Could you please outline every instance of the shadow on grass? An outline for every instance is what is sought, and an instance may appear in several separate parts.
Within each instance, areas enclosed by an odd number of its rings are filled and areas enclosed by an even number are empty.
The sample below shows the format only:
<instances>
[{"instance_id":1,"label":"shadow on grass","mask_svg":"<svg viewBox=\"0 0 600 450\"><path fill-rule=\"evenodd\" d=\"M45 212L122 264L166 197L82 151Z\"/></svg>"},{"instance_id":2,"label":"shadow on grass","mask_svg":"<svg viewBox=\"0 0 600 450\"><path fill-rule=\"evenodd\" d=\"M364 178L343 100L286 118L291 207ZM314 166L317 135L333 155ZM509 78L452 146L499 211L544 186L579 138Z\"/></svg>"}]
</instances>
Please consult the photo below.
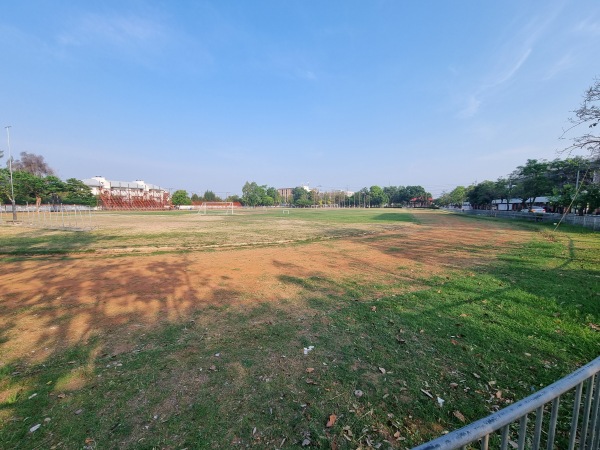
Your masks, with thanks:
<instances>
[{"instance_id":1,"label":"shadow on grass","mask_svg":"<svg viewBox=\"0 0 600 450\"><path fill-rule=\"evenodd\" d=\"M81 252L90 252L89 247L93 243L118 239L118 236L103 235L99 235L93 232L85 232L61 230L57 231L41 230L27 230L16 235L2 237L0 248L0 255L20 256L33 255L46 255L61 254Z\"/></svg>"},{"instance_id":2,"label":"shadow on grass","mask_svg":"<svg viewBox=\"0 0 600 450\"><path fill-rule=\"evenodd\" d=\"M384 213L373 216L372 220L380 221L399 222L409 222L413 223L418 222L412 214L404 212L400 213Z\"/></svg>"},{"instance_id":3,"label":"shadow on grass","mask_svg":"<svg viewBox=\"0 0 600 450\"><path fill-rule=\"evenodd\" d=\"M160 262L103 258L98 260L98 266L80 265L77 260L49 261L41 270L31 270L28 261L11 262L11 270L15 275L8 284L5 280L1 301L0 341L3 345L0 372L0 441L9 448L29 448L61 445L71 448L84 447L88 437L102 447L138 448L142 434L148 417L147 404L164 401L170 404L158 408L175 415L176 402L188 402L178 397L184 385L194 400L204 404L193 390L194 376L190 367L180 378L181 362L172 352L181 348L188 352L190 346L206 358L218 351L205 341L207 335L219 335L206 315L214 313L218 315L241 296L240 292L227 287L227 280L208 271L189 273L187 257ZM39 286L38 294L27 298L19 293L22 285ZM191 343L184 345L196 323L206 323L207 329L195 329ZM53 273L53 267L61 268L60 275L45 276ZM65 266L72 266L74 277L65 270ZM29 430L40 423L40 431ZM162 438L158 437L154 444L159 446ZM209 364L203 370L210 372Z\"/></svg>"}]
</instances>

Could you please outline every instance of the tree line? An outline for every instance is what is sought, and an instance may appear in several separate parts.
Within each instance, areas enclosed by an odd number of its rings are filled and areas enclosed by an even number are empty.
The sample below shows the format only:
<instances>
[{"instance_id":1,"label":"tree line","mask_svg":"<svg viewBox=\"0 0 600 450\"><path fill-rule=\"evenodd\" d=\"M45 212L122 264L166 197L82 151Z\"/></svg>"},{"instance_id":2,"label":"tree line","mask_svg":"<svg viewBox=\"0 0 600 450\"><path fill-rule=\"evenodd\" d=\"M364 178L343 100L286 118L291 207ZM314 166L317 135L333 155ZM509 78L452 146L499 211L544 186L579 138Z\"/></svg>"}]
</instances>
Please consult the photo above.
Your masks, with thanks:
<instances>
[{"instance_id":1,"label":"tree line","mask_svg":"<svg viewBox=\"0 0 600 450\"><path fill-rule=\"evenodd\" d=\"M316 189L311 189L301 186L297 186L291 190L291 196L284 198L276 188L265 184L261 185L254 181L247 181L242 188L242 196L233 195L228 197L224 200L215 195L212 191L206 191L202 197L195 194L191 196L184 190L177 190L172 196L172 204L177 205L187 205L198 204L205 201L219 201L238 202L244 206L254 207L259 206L273 206L278 205L300 207L321 207L328 206L351 207L399 207L412 205L427 206L431 204L431 194L421 186L394 186L382 187L375 185L369 188L365 187L358 191L353 193L341 190L327 191L322 192Z\"/></svg>"},{"instance_id":2,"label":"tree line","mask_svg":"<svg viewBox=\"0 0 600 450\"><path fill-rule=\"evenodd\" d=\"M522 207L530 206L540 197L548 197L550 206L557 212L571 212L574 208L580 214L597 211L600 206L600 136L594 133L600 121L600 79L596 79L590 88L585 91L581 105L574 112L574 117L569 119L571 126L563 132L561 139L570 139L572 143L562 151L570 157L551 161L530 159L523 165L518 167L509 175L494 181L487 180L467 187L458 186L450 192L442 194L435 202L441 206L453 205L459 207L467 200L475 208L490 209L494 200L508 204L511 199L520 199ZM588 127L582 134L571 136L572 132L582 126ZM588 153L588 157L578 156L571 157L573 151L583 151Z\"/></svg>"},{"instance_id":3,"label":"tree line","mask_svg":"<svg viewBox=\"0 0 600 450\"><path fill-rule=\"evenodd\" d=\"M239 201L239 197L236 195L229 196L225 199L220 197L210 190L206 190L203 195L199 195L194 193L190 196L186 190L179 189L175 191L171 196L171 200L172 204L176 206L185 205L199 205L205 202L223 202L221 201L235 202Z\"/></svg>"},{"instance_id":4,"label":"tree line","mask_svg":"<svg viewBox=\"0 0 600 450\"><path fill-rule=\"evenodd\" d=\"M201 196L195 193L190 196L186 190L178 190L174 192L171 198L172 203L177 206L182 205L189 205L200 204L204 202L222 202L222 201L239 203L245 206L272 206L280 204L281 198L276 188L265 185L259 185L253 181L251 182L246 182L242 188L242 197L235 194L228 196L224 199L218 196L213 191L208 190Z\"/></svg>"},{"instance_id":5,"label":"tree line","mask_svg":"<svg viewBox=\"0 0 600 450\"><path fill-rule=\"evenodd\" d=\"M557 212L569 212L576 209L579 214L593 211L600 207L600 183L594 181L594 175L600 171L600 159L592 157L585 157L577 156L564 159L556 159L552 161L530 159L523 165L517 167L510 175L499 178L495 181L486 180L468 187L458 186L449 193L443 193L435 202L440 206L452 206L459 207L467 200L474 209L491 209L494 201L508 204L513 199L519 199L522 208L530 207L541 197L548 197L549 205Z\"/></svg>"},{"instance_id":6,"label":"tree line","mask_svg":"<svg viewBox=\"0 0 600 450\"><path fill-rule=\"evenodd\" d=\"M422 186L391 186L382 188L376 185L369 188L365 187L358 191L351 193L343 190L321 191L315 188L311 189L303 186L298 186L292 189L290 197L286 199L282 198L276 189L247 182L244 186L243 190L242 202L250 206L270 206L274 204L283 204L298 207L321 207L325 206L358 207L407 206L411 201L428 202L432 197Z\"/></svg>"},{"instance_id":7,"label":"tree line","mask_svg":"<svg viewBox=\"0 0 600 450\"><path fill-rule=\"evenodd\" d=\"M48 165L42 156L29 153L22 151L20 160L8 161L7 166L12 165L12 181L9 167L0 169L0 197L3 202L22 204L59 203L64 203L94 206L98 203L96 197L91 193L91 189L80 180L73 178L62 181Z\"/></svg>"}]
</instances>

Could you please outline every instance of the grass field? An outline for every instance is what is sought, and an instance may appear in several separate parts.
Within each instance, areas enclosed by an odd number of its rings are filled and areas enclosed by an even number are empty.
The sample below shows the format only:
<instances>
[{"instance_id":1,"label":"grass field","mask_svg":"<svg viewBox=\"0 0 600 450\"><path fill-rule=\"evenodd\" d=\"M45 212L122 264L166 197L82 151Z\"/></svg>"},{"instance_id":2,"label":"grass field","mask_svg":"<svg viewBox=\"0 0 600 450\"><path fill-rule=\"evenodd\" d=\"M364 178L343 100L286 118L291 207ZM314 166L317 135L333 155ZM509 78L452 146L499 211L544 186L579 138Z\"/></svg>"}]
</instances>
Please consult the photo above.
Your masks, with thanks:
<instances>
[{"instance_id":1,"label":"grass field","mask_svg":"<svg viewBox=\"0 0 600 450\"><path fill-rule=\"evenodd\" d=\"M424 210L292 210L288 216L274 209L220 217L186 213L96 214L93 232L49 231L8 226L0 227L0 448L48 449L165 448L409 448L495 411L566 375L600 353L600 235L567 226L557 231L543 224L507 222Z\"/></svg>"}]
</instances>

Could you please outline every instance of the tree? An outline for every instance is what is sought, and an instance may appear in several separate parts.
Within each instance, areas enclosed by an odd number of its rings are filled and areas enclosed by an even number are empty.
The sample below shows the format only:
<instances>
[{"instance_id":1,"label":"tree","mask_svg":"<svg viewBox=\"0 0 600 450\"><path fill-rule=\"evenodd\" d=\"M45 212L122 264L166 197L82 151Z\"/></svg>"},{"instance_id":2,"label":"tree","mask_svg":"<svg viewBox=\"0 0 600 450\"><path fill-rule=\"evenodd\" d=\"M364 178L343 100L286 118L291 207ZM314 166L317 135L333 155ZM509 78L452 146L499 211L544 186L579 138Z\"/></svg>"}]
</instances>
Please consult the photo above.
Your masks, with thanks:
<instances>
[{"instance_id":1,"label":"tree","mask_svg":"<svg viewBox=\"0 0 600 450\"><path fill-rule=\"evenodd\" d=\"M369 206L370 208L370 198L369 194L370 192L368 188L367 187L363 187L358 193L361 200L362 206L365 207Z\"/></svg>"},{"instance_id":2,"label":"tree","mask_svg":"<svg viewBox=\"0 0 600 450\"><path fill-rule=\"evenodd\" d=\"M57 177L53 175L49 175L44 178L44 189L42 194L46 202L53 195L59 195L65 192L65 183Z\"/></svg>"},{"instance_id":3,"label":"tree","mask_svg":"<svg viewBox=\"0 0 600 450\"><path fill-rule=\"evenodd\" d=\"M388 198L382 188L376 185L370 187L369 192L370 202L372 206L380 207L388 202Z\"/></svg>"},{"instance_id":4,"label":"tree","mask_svg":"<svg viewBox=\"0 0 600 450\"><path fill-rule=\"evenodd\" d=\"M588 213L600 207L600 184L596 183L597 184L591 184L586 188L584 192L582 192L583 196L583 200L585 204L584 208L586 208ZM581 216L583 213L583 207L580 212Z\"/></svg>"},{"instance_id":5,"label":"tree","mask_svg":"<svg viewBox=\"0 0 600 450\"><path fill-rule=\"evenodd\" d=\"M203 196L204 201L209 202L217 202L222 200L214 193L214 192L210 190L206 190Z\"/></svg>"},{"instance_id":6,"label":"tree","mask_svg":"<svg viewBox=\"0 0 600 450\"><path fill-rule=\"evenodd\" d=\"M400 202L397 201L398 194L399 192L398 187L394 186L388 186L383 188L383 190L386 195L388 199L388 202L393 206Z\"/></svg>"},{"instance_id":7,"label":"tree","mask_svg":"<svg viewBox=\"0 0 600 450\"><path fill-rule=\"evenodd\" d=\"M242 198L241 202L245 205L252 206L272 206L276 203L280 203L280 198L277 189L263 185L259 185L255 182L246 182L242 189Z\"/></svg>"},{"instance_id":8,"label":"tree","mask_svg":"<svg viewBox=\"0 0 600 450\"><path fill-rule=\"evenodd\" d=\"M266 195L262 198L261 203L261 205L266 206L273 206L275 202L273 198L267 195Z\"/></svg>"},{"instance_id":9,"label":"tree","mask_svg":"<svg viewBox=\"0 0 600 450\"><path fill-rule=\"evenodd\" d=\"M438 198L434 200L435 204L442 207L447 207L451 205L452 204L449 193L442 191L442 192Z\"/></svg>"},{"instance_id":10,"label":"tree","mask_svg":"<svg viewBox=\"0 0 600 450\"><path fill-rule=\"evenodd\" d=\"M418 202L425 205L429 204L430 198L431 198L431 194L427 192L422 186L406 186L403 193L403 197L407 203L413 201Z\"/></svg>"},{"instance_id":11,"label":"tree","mask_svg":"<svg viewBox=\"0 0 600 450\"><path fill-rule=\"evenodd\" d=\"M548 163L543 160L539 161L535 159L528 159L524 166L518 166L511 176L517 181L516 190L525 205L530 198L530 206L534 204L537 197L551 194L552 188L549 182L548 171Z\"/></svg>"},{"instance_id":12,"label":"tree","mask_svg":"<svg viewBox=\"0 0 600 450\"><path fill-rule=\"evenodd\" d=\"M54 170L46 163L43 156L25 152L20 152L21 159L13 161L12 166L13 171L23 171L39 177L42 177L55 174Z\"/></svg>"},{"instance_id":13,"label":"tree","mask_svg":"<svg viewBox=\"0 0 600 450\"><path fill-rule=\"evenodd\" d=\"M44 177L33 174L27 171L20 170L13 172L14 199L16 204L38 204L42 202L54 202L75 204L92 206L97 204L97 199L92 193L90 188L78 179L72 178L64 182L59 178L53 175L48 175ZM6 199L12 202L12 195L9 180L9 169L0 169L0 199Z\"/></svg>"},{"instance_id":14,"label":"tree","mask_svg":"<svg viewBox=\"0 0 600 450\"><path fill-rule=\"evenodd\" d=\"M264 186L260 186L255 182L246 182L242 189L242 197L245 205L254 207L262 204L262 200L266 193L266 189Z\"/></svg>"},{"instance_id":15,"label":"tree","mask_svg":"<svg viewBox=\"0 0 600 450\"><path fill-rule=\"evenodd\" d=\"M24 171L13 171L13 178L16 202L20 204L31 203L35 203L37 198L41 198L45 194L46 188L44 179L31 173ZM61 192L64 183L60 182Z\"/></svg>"},{"instance_id":16,"label":"tree","mask_svg":"<svg viewBox=\"0 0 600 450\"><path fill-rule=\"evenodd\" d=\"M571 207L578 205L574 205L575 193L575 186L570 184L565 184L559 187L557 186L553 188L551 200L551 204L559 209L561 213L566 211L568 213Z\"/></svg>"},{"instance_id":17,"label":"tree","mask_svg":"<svg viewBox=\"0 0 600 450\"><path fill-rule=\"evenodd\" d=\"M393 200L394 203L400 203L398 204L408 205L408 204L413 197L412 196L409 188L404 186L398 186L396 196Z\"/></svg>"},{"instance_id":18,"label":"tree","mask_svg":"<svg viewBox=\"0 0 600 450\"><path fill-rule=\"evenodd\" d=\"M195 193L193 193L191 197L192 204L193 203L198 203L202 201L202 198Z\"/></svg>"},{"instance_id":19,"label":"tree","mask_svg":"<svg viewBox=\"0 0 600 450\"><path fill-rule=\"evenodd\" d=\"M580 215L583 215L585 211L593 211L597 206L596 194L599 188L598 183L594 183L592 173L600 168L600 160L591 160L578 156L573 158L568 158L564 160L554 160L549 165L549 177L552 187L552 204L564 210L573 207L577 209Z\"/></svg>"},{"instance_id":20,"label":"tree","mask_svg":"<svg viewBox=\"0 0 600 450\"><path fill-rule=\"evenodd\" d=\"M486 180L472 187L468 192L467 197L472 206L481 209L487 209L491 207L493 200L497 198L496 183Z\"/></svg>"},{"instance_id":21,"label":"tree","mask_svg":"<svg viewBox=\"0 0 600 450\"><path fill-rule=\"evenodd\" d=\"M509 178L500 177L495 183L496 198L500 200L502 205L506 199L506 206L505 210L507 211L510 209L509 205L512 197L513 189L512 180Z\"/></svg>"},{"instance_id":22,"label":"tree","mask_svg":"<svg viewBox=\"0 0 600 450\"><path fill-rule=\"evenodd\" d=\"M293 201L294 205L301 207L306 207L310 206L314 204L313 200L309 196L309 192L302 187L297 187L292 190Z\"/></svg>"},{"instance_id":23,"label":"tree","mask_svg":"<svg viewBox=\"0 0 600 450\"><path fill-rule=\"evenodd\" d=\"M231 202L235 202L239 203L243 205L243 199L241 198L236 194L235 194L227 197L226 201Z\"/></svg>"},{"instance_id":24,"label":"tree","mask_svg":"<svg viewBox=\"0 0 600 450\"><path fill-rule=\"evenodd\" d=\"M441 196L437 199L435 203L440 206L452 206L458 208L462 207L463 202L467 199L467 189L463 186L458 186L449 193L443 192Z\"/></svg>"},{"instance_id":25,"label":"tree","mask_svg":"<svg viewBox=\"0 0 600 450\"><path fill-rule=\"evenodd\" d=\"M266 189L266 195L272 199L274 204L278 204L281 203L281 197L277 189L273 187L270 187Z\"/></svg>"},{"instance_id":26,"label":"tree","mask_svg":"<svg viewBox=\"0 0 600 450\"><path fill-rule=\"evenodd\" d=\"M452 190L449 195L449 198L452 204L457 207L462 207L463 202L466 200L467 196L467 191L465 187L463 186L458 186Z\"/></svg>"},{"instance_id":27,"label":"tree","mask_svg":"<svg viewBox=\"0 0 600 450\"><path fill-rule=\"evenodd\" d=\"M0 197L4 201L6 200L10 202L12 201L12 197L11 190L9 169L0 169Z\"/></svg>"},{"instance_id":28,"label":"tree","mask_svg":"<svg viewBox=\"0 0 600 450\"><path fill-rule=\"evenodd\" d=\"M564 132L562 138L564 138L569 131L581 125L587 125L589 130L595 129L600 121L600 79L596 79L593 85L585 92L583 101L579 108L574 111L575 117L568 120L573 124L569 129ZM600 157L600 136L589 131L582 135L572 138L572 145L566 148L566 152L579 149L588 151L592 157Z\"/></svg>"},{"instance_id":29,"label":"tree","mask_svg":"<svg viewBox=\"0 0 600 450\"><path fill-rule=\"evenodd\" d=\"M175 191L171 198L172 203L177 206L184 205L189 205L191 204L191 200L189 196L188 195L187 191L183 190L178 190L176 191Z\"/></svg>"},{"instance_id":30,"label":"tree","mask_svg":"<svg viewBox=\"0 0 600 450\"><path fill-rule=\"evenodd\" d=\"M93 206L97 205L97 198L92 193L91 188L78 179L70 178L64 184L64 190L65 194L63 198L63 202L66 203L82 205Z\"/></svg>"}]
</instances>

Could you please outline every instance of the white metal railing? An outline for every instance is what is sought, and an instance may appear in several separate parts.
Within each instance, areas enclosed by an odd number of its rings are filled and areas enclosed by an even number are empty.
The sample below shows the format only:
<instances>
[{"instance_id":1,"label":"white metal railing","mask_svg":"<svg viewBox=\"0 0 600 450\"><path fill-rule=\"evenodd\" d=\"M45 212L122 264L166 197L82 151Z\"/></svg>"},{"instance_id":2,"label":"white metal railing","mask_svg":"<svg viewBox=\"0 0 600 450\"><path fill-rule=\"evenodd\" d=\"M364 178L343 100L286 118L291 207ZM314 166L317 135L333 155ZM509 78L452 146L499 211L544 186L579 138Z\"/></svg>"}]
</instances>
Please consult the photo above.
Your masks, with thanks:
<instances>
[{"instance_id":1,"label":"white metal railing","mask_svg":"<svg viewBox=\"0 0 600 450\"><path fill-rule=\"evenodd\" d=\"M455 212L463 214L487 216L502 218L529 220L533 220L541 222L546 222L557 223L562 220L563 223L574 225L582 226L596 231L600 231L600 215L585 215L581 216L574 214L568 214L563 217L559 214L551 213L540 214L511 211L481 210L474 210L460 211L450 210L451 212Z\"/></svg>"},{"instance_id":2,"label":"white metal railing","mask_svg":"<svg viewBox=\"0 0 600 450\"><path fill-rule=\"evenodd\" d=\"M42 205L38 207L31 205L20 205L16 207L17 217L17 222L13 221L12 209L10 205L4 209L0 208L0 224L19 225L29 227L36 227L50 229L59 229L77 231L90 231L95 228L93 219L92 208L87 206L55 204L57 205Z\"/></svg>"},{"instance_id":3,"label":"white metal railing","mask_svg":"<svg viewBox=\"0 0 600 450\"><path fill-rule=\"evenodd\" d=\"M600 450L600 374L600 356L591 362L562 379L524 399L487 417L472 423L460 429L414 448L413 450L447 450L475 448L479 446L482 450L488 450L493 440L503 450L510 448L537 450L541 448L563 450ZM566 425L561 432L563 441L557 444L557 426L559 422ZM560 397L568 392L567 407L560 408ZM535 412L535 422L533 426L528 424L528 414ZM550 418L544 418L545 406L550 408Z\"/></svg>"}]
</instances>

